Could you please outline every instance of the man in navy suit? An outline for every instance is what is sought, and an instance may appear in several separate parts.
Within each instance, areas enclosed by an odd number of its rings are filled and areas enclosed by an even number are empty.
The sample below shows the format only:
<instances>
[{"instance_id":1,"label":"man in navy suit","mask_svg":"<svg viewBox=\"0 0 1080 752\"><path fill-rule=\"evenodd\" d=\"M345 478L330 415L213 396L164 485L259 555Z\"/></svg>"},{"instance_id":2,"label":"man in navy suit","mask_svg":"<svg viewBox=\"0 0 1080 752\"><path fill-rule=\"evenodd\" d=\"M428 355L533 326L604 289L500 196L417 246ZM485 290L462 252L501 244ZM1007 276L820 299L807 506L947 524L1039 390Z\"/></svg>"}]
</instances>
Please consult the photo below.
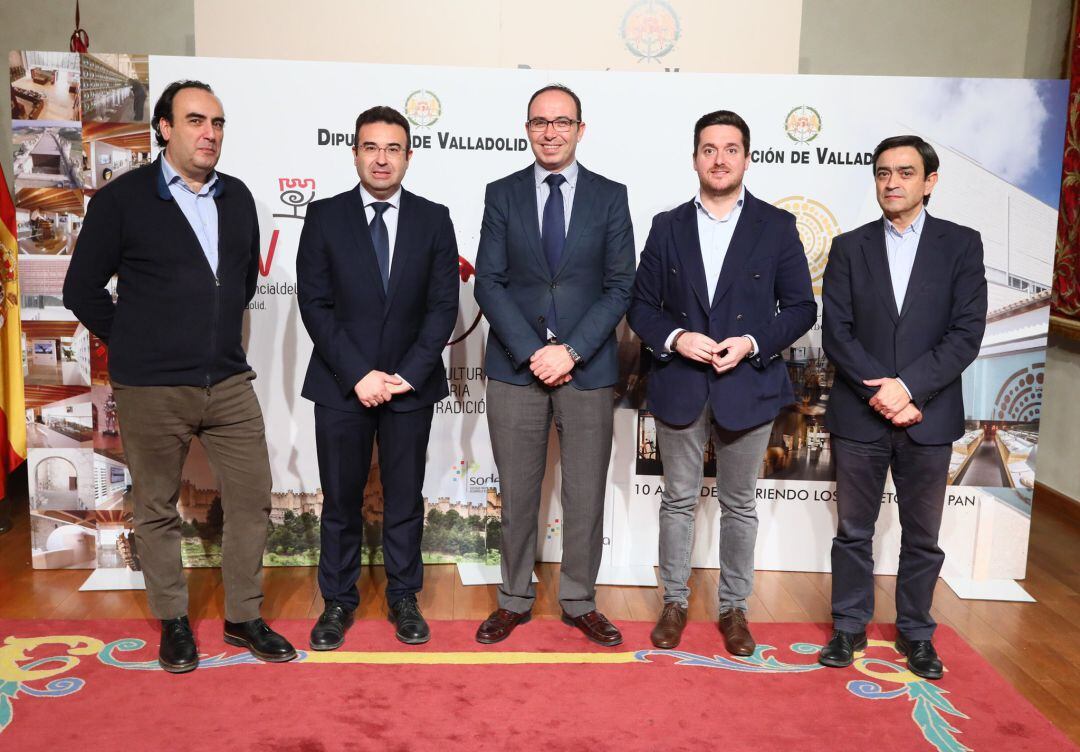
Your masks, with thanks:
<instances>
[{"instance_id":1,"label":"man in navy suit","mask_svg":"<svg viewBox=\"0 0 1080 752\"><path fill-rule=\"evenodd\" d=\"M872 540L887 473L892 468L902 533L896 592L896 648L908 657L908 670L927 679L940 679L943 669L931 641L936 624L930 613L934 588L945 557L938 544L952 443L964 433L964 414L961 374L979 353L985 326L987 294L981 237L972 229L929 216L925 209L937 180L938 158L933 148L918 136L901 136L884 139L872 153L877 197L884 217L833 239L823 286L823 346L837 373L826 416L836 466L838 528L832 549L832 585L833 637L820 653L820 663L838 668L852 664L855 651L866 648L865 627L874 613Z\"/></svg>"},{"instance_id":2,"label":"man in navy suit","mask_svg":"<svg viewBox=\"0 0 1080 752\"><path fill-rule=\"evenodd\" d=\"M721 503L719 625L728 652L750 656L756 647L746 621L747 600L752 590L757 522L755 499L756 484L775 417L794 397L781 352L811 328L817 312L807 263L793 215L755 198L742 184L749 161L750 128L738 114L722 110L703 115L695 124L693 162L701 187L694 199L655 217L640 260L628 320L653 357L647 385L648 405L653 415L665 476L660 512L659 564L665 604L651 636L656 647L673 648L679 643L686 620L695 514L703 475L703 453L711 432L716 450L718 499Z\"/></svg>"},{"instance_id":3,"label":"man in navy suit","mask_svg":"<svg viewBox=\"0 0 1080 752\"><path fill-rule=\"evenodd\" d=\"M423 571L420 547L424 520L422 490L433 405L449 394L441 353L453 330L458 304L456 240L448 209L400 188L412 155L408 120L390 107L373 107L357 117L353 150L360 184L345 193L310 204L299 243L297 265L298 296L302 319L315 345L301 394L315 403L316 444L324 498L318 580L326 608L311 632L310 645L315 650L331 650L341 645L359 600L356 584L360 574L363 495L376 437L384 497L382 549L387 578L386 596L398 639L408 644L427 643L431 632L417 605L416 594L422 589Z\"/></svg>"},{"instance_id":4,"label":"man in navy suit","mask_svg":"<svg viewBox=\"0 0 1080 752\"><path fill-rule=\"evenodd\" d=\"M621 643L620 631L595 609L595 583L603 548L602 523L612 437L614 386L618 373L615 329L627 309L634 270L633 236L625 187L586 169L576 161L576 147L585 132L579 97L563 85L549 85L534 93L528 104L526 127L536 162L488 186L476 268L475 296L491 328L486 348L487 416L503 501L502 572L498 609L477 629L479 643L497 643L530 618L536 591L531 580L534 565L541 485L545 472L549 428L553 418L559 433L562 471L563 545L559 593L563 621L581 630L591 640L606 647Z\"/></svg>"}]
</instances>

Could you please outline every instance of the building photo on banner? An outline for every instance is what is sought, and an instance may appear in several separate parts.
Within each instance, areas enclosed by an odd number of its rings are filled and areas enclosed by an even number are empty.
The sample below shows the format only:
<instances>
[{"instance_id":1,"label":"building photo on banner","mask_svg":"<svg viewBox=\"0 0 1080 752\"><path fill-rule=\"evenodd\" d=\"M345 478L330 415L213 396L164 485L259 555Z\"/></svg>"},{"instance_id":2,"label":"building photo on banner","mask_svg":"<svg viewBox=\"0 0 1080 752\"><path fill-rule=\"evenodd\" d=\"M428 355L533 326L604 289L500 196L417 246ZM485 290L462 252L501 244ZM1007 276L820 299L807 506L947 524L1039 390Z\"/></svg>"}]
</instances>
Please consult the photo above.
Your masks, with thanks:
<instances>
[{"instance_id":1,"label":"building photo on banner","mask_svg":"<svg viewBox=\"0 0 1080 752\"><path fill-rule=\"evenodd\" d=\"M1066 82L1013 79L888 78L890 95L912 103L901 118L865 103L878 101L883 79L872 77L522 70L22 51L11 54L16 196L22 292L34 564L40 567L109 567L130 508L130 486L108 378L106 349L61 306L60 289L88 198L110 180L153 159L147 109L170 81L192 78L209 82L224 105L229 127L219 170L242 178L255 196L261 231L260 277L245 327L247 349L265 419L274 481L267 565L316 564L322 493L316 463L312 406L298 395L312 347L296 303L296 251L307 205L356 185L351 149L355 115L372 105L389 104L411 120L413 154L404 187L448 206L458 235L460 307L456 328L443 354L452 393L435 407L425 480L424 561L467 563L478 582L498 578L501 496L487 429L483 351L487 328L472 295L485 184L533 161L522 125L529 92L556 80L580 94L587 131L577 153L582 164L627 185L638 254L655 214L685 202L698 191L691 160L693 123L704 112L722 108L737 111L753 133L747 191L795 215L819 306L818 324L783 354L797 399L778 416L759 466L757 568L827 572L835 518L832 445L823 419L836 374L821 347L820 284L833 237L879 217L870 162L872 148L885 136L914 132L933 144L942 161L928 212L977 229L982 237L990 303L979 356L963 374L966 432L953 446L941 544L947 555L943 577L963 596L1026 597L1013 580L1024 577L1037 453L1067 91ZM639 342L624 324L619 330L621 379L616 388L615 435L605 505L603 582L654 585L663 459L643 396L647 370ZM185 564L214 567L220 562L221 501L205 452L193 441L180 496ZM717 567L719 515L710 447L698 509L693 566ZM894 487L888 482L874 542L877 573L896 573L900 534ZM537 557L558 562L562 545L558 473L546 473ZM365 561L379 563L382 499L376 457L364 500ZM317 101L320 107L266 118L269 101ZM547 461L559 462L554 438Z\"/></svg>"},{"instance_id":2,"label":"building photo on banner","mask_svg":"<svg viewBox=\"0 0 1080 752\"><path fill-rule=\"evenodd\" d=\"M108 378L106 349L62 304L62 285L82 224L87 200L106 182L149 161L148 62L147 55L13 51L8 54L11 79L16 224L21 284L23 371L25 390L32 563L35 568L95 569L99 583L128 586L141 584L141 576L131 573L124 554L131 531L131 477L124 460L114 402Z\"/></svg>"}]
</instances>

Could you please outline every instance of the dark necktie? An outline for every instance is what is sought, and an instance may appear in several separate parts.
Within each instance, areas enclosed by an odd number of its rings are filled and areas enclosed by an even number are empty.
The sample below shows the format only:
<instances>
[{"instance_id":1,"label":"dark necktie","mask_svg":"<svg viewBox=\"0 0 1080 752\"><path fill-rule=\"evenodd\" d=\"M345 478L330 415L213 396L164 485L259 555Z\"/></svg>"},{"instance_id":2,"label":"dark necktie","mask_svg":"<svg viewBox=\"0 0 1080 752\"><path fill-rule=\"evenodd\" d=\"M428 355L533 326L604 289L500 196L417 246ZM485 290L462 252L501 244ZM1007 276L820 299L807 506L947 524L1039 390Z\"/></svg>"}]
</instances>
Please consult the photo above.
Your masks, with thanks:
<instances>
[{"instance_id":1,"label":"dark necktie","mask_svg":"<svg viewBox=\"0 0 1080 752\"><path fill-rule=\"evenodd\" d=\"M375 202L369 205L374 211L374 216L369 225L370 233L381 275L384 292L388 287L390 259L389 238L388 230L383 217L384 212L392 205L387 202Z\"/></svg>"},{"instance_id":2,"label":"dark necktie","mask_svg":"<svg viewBox=\"0 0 1080 752\"><path fill-rule=\"evenodd\" d=\"M565 221L563 197L560 187L567 179L559 173L553 173L544 178L550 189L543 211L542 236L542 246L552 277L556 274L565 244ZM556 334L556 312L553 292L546 320L546 328Z\"/></svg>"}]
</instances>

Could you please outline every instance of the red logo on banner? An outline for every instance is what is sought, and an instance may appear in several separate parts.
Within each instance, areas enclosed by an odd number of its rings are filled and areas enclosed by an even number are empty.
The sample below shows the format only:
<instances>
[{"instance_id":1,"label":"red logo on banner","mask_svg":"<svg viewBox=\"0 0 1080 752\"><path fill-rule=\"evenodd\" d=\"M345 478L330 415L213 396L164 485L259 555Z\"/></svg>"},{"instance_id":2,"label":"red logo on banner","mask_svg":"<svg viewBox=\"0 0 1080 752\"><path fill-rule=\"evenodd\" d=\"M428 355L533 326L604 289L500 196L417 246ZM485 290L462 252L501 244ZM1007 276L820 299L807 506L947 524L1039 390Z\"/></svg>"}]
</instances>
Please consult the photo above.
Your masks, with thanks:
<instances>
[{"instance_id":1,"label":"red logo on banner","mask_svg":"<svg viewBox=\"0 0 1080 752\"><path fill-rule=\"evenodd\" d=\"M467 283L475 274L475 267L466 259L459 255L458 261L459 267L459 274L462 284Z\"/></svg>"},{"instance_id":2,"label":"red logo on banner","mask_svg":"<svg viewBox=\"0 0 1080 752\"><path fill-rule=\"evenodd\" d=\"M315 198L316 181L312 178L290 178L280 177L278 181L280 194L280 201L292 209L292 213L286 214L273 214L274 217L292 218L303 219L303 216L299 213L299 209L305 206Z\"/></svg>"},{"instance_id":3,"label":"red logo on banner","mask_svg":"<svg viewBox=\"0 0 1080 752\"><path fill-rule=\"evenodd\" d=\"M279 230L275 229L272 234L269 249L265 259L260 253L259 264L259 271L261 276L265 277L269 275L273 260L279 235Z\"/></svg>"}]
</instances>

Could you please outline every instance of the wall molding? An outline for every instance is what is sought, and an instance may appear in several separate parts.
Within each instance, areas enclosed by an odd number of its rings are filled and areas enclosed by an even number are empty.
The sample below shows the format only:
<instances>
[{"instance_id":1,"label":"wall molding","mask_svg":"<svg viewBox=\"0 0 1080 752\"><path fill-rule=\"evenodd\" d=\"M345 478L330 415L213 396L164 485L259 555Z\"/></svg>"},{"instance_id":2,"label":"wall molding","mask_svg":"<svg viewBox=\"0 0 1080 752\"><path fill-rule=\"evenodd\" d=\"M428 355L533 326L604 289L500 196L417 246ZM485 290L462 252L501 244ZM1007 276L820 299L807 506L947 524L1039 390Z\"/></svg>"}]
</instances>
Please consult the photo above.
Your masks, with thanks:
<instances>
[{"instance_id":1,"label":"wall molding","mask_svg":"<svg viewBox=\"0 0 1080 752\"><path fill-rule=\"evenodd\" d=\"M1049 486L1036 481L1034 491L1033 508L1040 507L1051 509L1068 520L1074 525L1080 528L1080 501L1058 491Z\"/></svg>"}]
</instances>

